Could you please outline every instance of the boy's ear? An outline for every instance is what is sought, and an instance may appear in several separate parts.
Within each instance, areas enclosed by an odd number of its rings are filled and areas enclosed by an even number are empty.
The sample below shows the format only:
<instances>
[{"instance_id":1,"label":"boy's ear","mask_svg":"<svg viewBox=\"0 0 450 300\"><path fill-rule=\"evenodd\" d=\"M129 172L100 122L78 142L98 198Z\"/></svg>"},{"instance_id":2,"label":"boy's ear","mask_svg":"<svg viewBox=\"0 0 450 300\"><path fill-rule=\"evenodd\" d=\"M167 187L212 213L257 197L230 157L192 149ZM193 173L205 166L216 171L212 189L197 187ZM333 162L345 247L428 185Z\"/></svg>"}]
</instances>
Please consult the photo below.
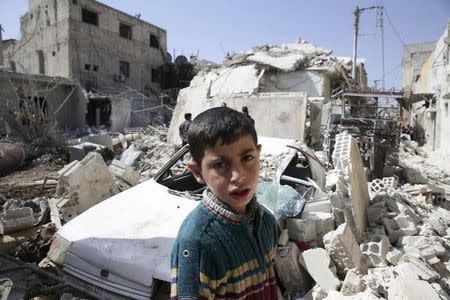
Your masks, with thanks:
<instances>
[{"instance_id":1,"label":"boy's ear","mask_svg":"<svg viewBox=\"0 0 450 300\"><path fill-rule=\"evenodd\" d=\"M259 144L258 143L257 148L258 153L262 152L261 151L262 146L263 145Z\"/></svg>"},{"instance_id":2,"label":"boy's ear","mask_svg":"<svg viewBox=\"0 0 450 300\"><path fill-rule=\"evenodd\" d=\"M194 161L192 160L188 162L187 166L189 170L193 173L198 183L202 184L206 183L205 182L201 173L201 167Z\"/></svg>"}]
</instances>

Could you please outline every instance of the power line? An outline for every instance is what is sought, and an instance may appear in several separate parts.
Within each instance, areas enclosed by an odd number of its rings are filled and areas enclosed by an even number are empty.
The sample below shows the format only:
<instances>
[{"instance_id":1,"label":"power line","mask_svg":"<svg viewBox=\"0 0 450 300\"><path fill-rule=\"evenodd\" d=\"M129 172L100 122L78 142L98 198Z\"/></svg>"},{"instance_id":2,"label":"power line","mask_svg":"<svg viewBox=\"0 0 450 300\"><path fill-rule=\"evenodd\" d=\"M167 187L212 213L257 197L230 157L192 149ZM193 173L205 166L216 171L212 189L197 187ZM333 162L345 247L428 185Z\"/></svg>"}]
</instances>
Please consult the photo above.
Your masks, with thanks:
<instances>
[{"instance_id":1,"label":"power line","mask_svg":"<svg viewBox=\"0 0 450 300\"><path fill-rule=\"evenodd\" d=\"M409 50L407 49L405 44L401 38L399 34L390 17L386 9L386 8L383 7L383 9L391 26L392 26L394 32L406 51L410 54L411 54Z\"/></svg>"}]
</instances>

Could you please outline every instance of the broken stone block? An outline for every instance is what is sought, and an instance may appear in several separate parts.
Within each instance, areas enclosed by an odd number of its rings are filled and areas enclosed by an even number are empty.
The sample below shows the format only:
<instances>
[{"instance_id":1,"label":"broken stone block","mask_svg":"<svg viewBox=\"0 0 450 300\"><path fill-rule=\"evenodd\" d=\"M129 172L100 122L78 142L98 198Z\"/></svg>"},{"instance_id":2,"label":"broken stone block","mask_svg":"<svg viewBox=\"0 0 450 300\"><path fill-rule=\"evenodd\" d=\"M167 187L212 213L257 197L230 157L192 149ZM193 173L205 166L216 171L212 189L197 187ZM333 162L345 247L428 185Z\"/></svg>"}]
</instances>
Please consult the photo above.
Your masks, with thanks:
<instances>
[{"instance_id":1,"label":"broken stone block","mask_svg":"<svg viewBox=\"0 0 450 300\"><path fill-rule=\"evenodd\" d=\"M420 236L404 236L399 239L397 243L397 247L401 247L406 254L416 258L422 259L430 264L434 264L439 262L439 257L445 254L445 249L437 238Z\"/></svg>"},{"instance_id":2,"label":"broken stone block","mask_svg":"<svg viewBox=\"0 0 450 300\"><path fill-rule=\"evenodd\" d=\"M342 294L342 293L335 291L330 291L325 299L328 300L340 300L344 299L353 300L372 300L381 299L378 295L369 289L363 292L352 295L347 296Z\"/></svg>"},{"instance_id":3,"label":"broken stone block","mask_svg":"<svg viewBox=\"0 0 450 300\"><path fill-rule=\"evenodd\" d=\"M363 243L360 246L362 253L367 255L369 259L369 264L368 262L369 267L379 267L387 265L386 259L386 255L391 245L390 245L388 237L384 235L373 235L370 242Z\"/></svg>"},{"instance_id":4,"label":"broken stone block","mask_svg":"<svg viewBox=\"0 0 450 300\"><path fill-rule=\"evenodd\" d=\"M382 220L386 230L389 237L390 242L393 243L397 242L400 238L406 235L413 235L417 233L417 229L416 224L410 216L403 215L399 215L391 219L385 218Z\"/></svg>"},{"instance_id":5,"label":"broken stone block","mask_svg":"<svg viewBox=\"0 0 450 300\"><path fill-rule=\"evenodd\" d=\"M0 233L2 235L20 231L33 227L36 221L34 217L32 208L28 207L23 207L19 208L10 209L6 210L1 217L0 222Z\"/></svg>"},{"instance_id":6,"label":"broken stone block","mask_svg":"<svg viewBox=\"0 0 450 300\"><path fill-rule=\"evenodd\" d=\"M286 219L286 229L288 229L290 239L294 241L305 241L303 242L321 241L324 235L330 231L334 230L334 221L333 217L331 213L315 212L304 212L301 219L297 218L290 218Z\"/></svg>"},{"instance_id":7,"label":"broken stone block","mask_svg":"<svg viewBox=\"0 0 450 300\"><path fill-rule=\"evenodd\" d=\"M417 279L413 280L409 277L403 276L399 276L399 277L392 279L388 290L388 300L396 300L400 299L409 300L420 300L424 299L431 300L440 300L439 296L428 282L421 280Z\"/></svg>"},{"instance_id":8,"label":"broken stone block","mask_svg":"<svg viewBox=\"0 0 450 300\"><path fill-rule=\"evenodd\" d=\"M75 161L66 166L58 172L60 176L57 186L56 191L57 198L61 198L56 204L64 220L68 221L94 205L118 193L119 190L101 155L97 153L91 152L80 162Z\"/></svg>"},{"instance_id":9,"label":"broken stone block","mask_svg":"<svg viewBox=\"0 0 450 300\"><path fill-rule=\"evenodd\" d=\"M393 265L397 265L398 263L400 258L404 255L403 251L401 251L396 248L392 247L392 249L386 253L386 259L389 263Z\"/></svg>"},{"instance_id":10,"label":"broken stone block","mask_svg":"<svg viewBox=\"0 0 450 300\"><path fill-rule=\"evenodd\" d=\"M132 167L125 164L118 160L114 159L108 168L111 173L121 182L125 183L129 187L137 185L139 183L140 177L138 174ZM123 183L119 185L123 186Z\"/></svg>"},{"instance_id":11,"label":"broken stone block","mask_svg":"<svg viewBox=\"0 0 450 300\"><path fill-rule=\"evenodd\" d=\"M363 276L363 279L368 286L373 290L382 295L387 296L387 290L389 286L391 280L394 276L394 269L390 267L379 267L377 268L369 268L367 275Z\"/></svg>"},{"instance_id":12,"label":"broken stone block","mask_svg":"<svg viewBox=\"0 0 450 300\"><path fill-rule=\"evenodd\" d=\"M409 255L405 255L400 259L400 263L404 264L408 264L417 275L420 279L425 280L430 282L435 280L439 278L440 276L437 272L426 263L419 259L411 256Z\"/></svg>"},{"instance_id":13,"label":"broken stone block","mask_svg":"<svg viewBox=\"0 0 450 300\"><path fill-rule=\"evenodd\" d=\"M357 294L366 290L366 286L362 279L362 276L357 274L350 270L351 271L348 271L346 275L342 286L340 290L341 293L345 296L349 296Z\"/></svg>"},{"instance_id":14,"label":"broken stone block","mask_svg":"<svg viewBox=\"0 0 450 300\"><path fill-rule=\"evenodd\" d=\"M126 165L131 166L133 166L135 162L143 153L142 151L138 150L134 144L132 144L129 148L125 150L122 154L120 161Z\"/></svg>"},{"instance_id":15,"label":"broken stone block","mask_svg":"<svg viewBox=\"0 0 450 300\"><path fill-rule=\"evenodd\" d=\"M89 152L101 150L101 149L105 148L105 146L97 144L90 142L85 142L80 144L71 146L68 147L71 162L77 160L79 161L83 159Z\"/></svg>"},{"instance_id":16,"label":"broken stone block","mask_svg":"<svg viewBox=\"0 0 450 300\"><path fill-rule=\"evenodd\" d=\"M313 281L311 277L303 268L298 261L299 254L299 250L297 246L293 242L289 242L286 247L278 247L277 252L275 259L275 264L278 276L286 289L287 294L292 295L300 294L304 294L311 289L313 285Z\"/></svg>"},{"instance_id":17,"label":"broken stone block","mask_svg":"<svg viewBox=\"0 0 450 300\"><path fill-rule=\"evenodd\" d=\"M330 290L337 290L341 286L341 282L331 270L330 268L331 262L325 249L319 248L307 250L299 254L299 262L321 288L328 292Z\"/></svg>"},{"instance_id":18,"label":"broken stone block","mask_svg":"<svg viewBox=\"0 0 450 300\"><path fill-rule=\"evenodd\" d=\"M358 274L367 274L367 257L363 255L355 238L347 223L343 223L336 230L328 233L324 236L323 241L326 249L330 257L336 265L338 274L343 277L348 270L353 270Z\"/></svg>"}]
</instances>

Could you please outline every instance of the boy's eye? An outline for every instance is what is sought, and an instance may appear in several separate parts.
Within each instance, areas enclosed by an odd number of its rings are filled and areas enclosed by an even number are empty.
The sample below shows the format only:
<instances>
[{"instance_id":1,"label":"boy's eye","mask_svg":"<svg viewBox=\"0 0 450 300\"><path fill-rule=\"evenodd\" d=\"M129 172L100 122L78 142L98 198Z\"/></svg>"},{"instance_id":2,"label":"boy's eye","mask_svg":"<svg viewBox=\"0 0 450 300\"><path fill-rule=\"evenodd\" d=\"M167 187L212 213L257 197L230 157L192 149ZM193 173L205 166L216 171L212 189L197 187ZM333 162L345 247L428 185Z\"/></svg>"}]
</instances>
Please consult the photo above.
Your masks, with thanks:
<instances>
[{"instance_id":1,"label":"boy's eye","mask_svg":"<svg viewBox=\"0 0 450 300\"><path fill-rule=\"evenodd\" d=\"M223 168L225 165L225 163L223 162L214 162L211 166L213 167L211 168L218 169Z\"/></svg>"},{"instance_id":2,"label":"boy's eye","mask_svg":"<svg viewBox=\"0 0 450 300\"><path fill-rule=\"evenodd\" d=\"M251 155L246 155L242 158L246 161L249 161L253 159L254 157Z\"/></svg>"}]
</instances>

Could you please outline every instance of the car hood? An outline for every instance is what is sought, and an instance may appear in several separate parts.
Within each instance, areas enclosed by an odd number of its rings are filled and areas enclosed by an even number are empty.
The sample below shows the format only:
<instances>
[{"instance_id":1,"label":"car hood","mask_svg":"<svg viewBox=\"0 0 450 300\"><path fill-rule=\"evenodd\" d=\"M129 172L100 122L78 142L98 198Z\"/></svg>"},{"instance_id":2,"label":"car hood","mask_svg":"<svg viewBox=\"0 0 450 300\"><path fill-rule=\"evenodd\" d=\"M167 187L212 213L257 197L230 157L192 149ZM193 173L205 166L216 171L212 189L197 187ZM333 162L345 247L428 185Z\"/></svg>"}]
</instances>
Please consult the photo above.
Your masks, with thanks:
<instances>
[{"instance_id":1,"label":"car hood","mask_svg":"<svg viewBox=\"0 0 450 300\"><path fill-rule=\"evenodd\" d=\"M97 280L100 272L104 278L111 274L149 288L154 278L170 282L170 255L172 246L182 222L189 213L197 206L198 202L170 194L167 188L151 179L116 195L96 205L63 226L56 234L48 255L51 260L65 267L74 268L81 272L90 273L94 272ZM93 266L96 271L89 271Z\"/></svg>"}]
</instances>

